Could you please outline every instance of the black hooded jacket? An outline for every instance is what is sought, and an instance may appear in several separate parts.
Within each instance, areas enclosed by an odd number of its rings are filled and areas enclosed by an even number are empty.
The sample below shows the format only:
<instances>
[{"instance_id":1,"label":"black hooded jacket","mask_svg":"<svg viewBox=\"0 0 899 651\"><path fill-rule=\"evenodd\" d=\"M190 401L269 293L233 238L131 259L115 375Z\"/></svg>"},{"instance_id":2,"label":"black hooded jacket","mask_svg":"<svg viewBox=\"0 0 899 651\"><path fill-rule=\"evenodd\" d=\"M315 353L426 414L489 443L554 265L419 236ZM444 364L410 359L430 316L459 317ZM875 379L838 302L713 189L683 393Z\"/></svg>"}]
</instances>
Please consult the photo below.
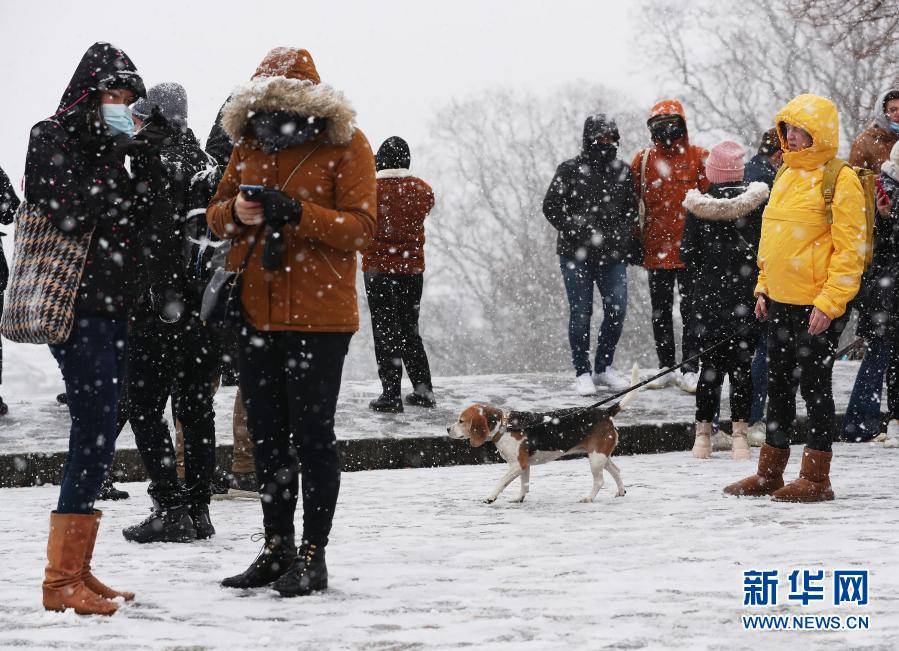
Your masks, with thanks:
<instances>
[{"instance_id":1,"label":"black hooded jacket","mask_svg":"<svg viewBox=\"0 0 899 651\"><path fill-rule=\"evenodd\" d=\"M680 257L693 279L694 287L692 303L699 339L703 348L740 330L746 333L741 339L751 342L756 334L757 323L753 314L755 299L753 294L758 275L757 259L761 218L769 192L763 183L730 182L722 184L712 184L704 194L692 189L683 203L687 214L680 250Z\"/></svg>"},{"instance_id":2,"label":"black hooded jacket","mask_svg":"<svg viewBox=\"0 0 899 651\"><path fill-rule=\"evenodd\" d=\"M146 92L133 64L124 52L107 43L95 43L84 55L63 95L55 115L36 124L31 131L25 169L25 197L28 202L45 213L61 232L74 236L92 232L88 253L75 305L75 315L101 315L123 319L131 307L137 290L137 268L142 251L144 230L149 221L155 184L151 180L155 164L151 156L131 156L131 175L125 167L126 154L135 152L126 135L113 135L102 122L99 111L101 91L119 88L131 90L138 98Z\"/></svg>"},{"instance_id":3,"label":"black hooded jacket","mask_svg":"<svg viewBox=\"0 0 899 651\"><path fill-rule=\"evenodd\" d=\"M2 169L0 169L0 224L7 225L12 223L20 202L10 182L8 177ZM5 255L1 243L0 245L0 293L6 289L9 272ZM0 231L0 237L6 236L4 232Z\"/></svg>"},{"instance_id":4,"label":"black hooded jacket","mask_svg":"<svg viewBox=\"0 0 899 651\"><path fill-rule=\"evenodd\" d=\"M153 227L147 230L144 245L142 284L139 301L141 313L162 314L168 302L183 300L189 309L198 311L200 296L196 296L187 280L190 272L190 238L188 214L190 209L192 181L196 175L214 164L211 158L204 152L192 131L186 127L166 123L158 130L166 137L159 150L164 176L163 194L155 205Z\"/></svg>"},{"instance_id":5,"label":"black hooded jacket","mask_svg":"<svg viewBox=\"0 0 899 651\"><path fill-rule=\"evenodd\" d=\"M895 179L884 171L880 176L880 183L891 200L891 213L889 217L884 217L878 212L876 216L874 249L872 263L863 277L858 298L859 320L856 332L859 336L867 338L881 337L894 342L899 331L899 178Z\"/></svg>"},{"instance_id":6,"label":"black hooded jacket","mask_svg":"<svg viewBox=\"0 0 899 651\"><path fill-rule=\"evenodd\" d=\"M584 130L584 149L578 156L559 165L543 201L543 212L546 218L558 232L556 253L567 258L580 259L584 256L591 262L610 264L627 261L634 248L634 234L638 226L638 215L629 166L616 157L617 146L604 147L596 143L596 132L608 129L607 135L618 135L614 125L598 124L596 118L588 118Z\"/></svg>"}]
</instances>

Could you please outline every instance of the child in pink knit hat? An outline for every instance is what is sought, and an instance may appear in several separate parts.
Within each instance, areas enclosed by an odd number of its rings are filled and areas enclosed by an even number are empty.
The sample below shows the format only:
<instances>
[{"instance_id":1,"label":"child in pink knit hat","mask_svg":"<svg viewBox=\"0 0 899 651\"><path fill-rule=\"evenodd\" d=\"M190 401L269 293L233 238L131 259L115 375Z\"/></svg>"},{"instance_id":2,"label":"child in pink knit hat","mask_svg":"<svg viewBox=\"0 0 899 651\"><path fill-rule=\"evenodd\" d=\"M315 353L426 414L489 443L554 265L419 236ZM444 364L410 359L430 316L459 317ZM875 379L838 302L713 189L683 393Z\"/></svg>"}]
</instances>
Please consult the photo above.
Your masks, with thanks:
<instances>
[{"instance_id":1,"label":"child in pink knit hat","mask_svg":"<svg viewBox=\"0 0 899 651\"><path fill-rule=\"evenodd\" d=\"M723 141L711 149L705 165L706 175L711 184L719 184L730 182L739 182L743 180L744 172L744 157L747 150L734 141Z\"/></svg>"},{"instance_id":2,"label":"child in pink knit hat","mask_svg":"<svg viewBox=\"0 0 899 651\"><path fill-rule=\"evenodd\" d=\"M683 204L688 213L679 255L693 281L693 327L702 350L708 350L720 342L727 342L702 356L699 382L696 394L696 420L693 456L702 460L710 457L713 449L730 449L733 460L747 460L750 456L747 434L752 394L751 361L760 334L758 322L753 317L754 296L753 292L758 271L756 262L762 211L769 192L766 183L748 183L743 180L745 148L733 141L724 141L712 148L705 164L706 176L711 183L705 194L694 189L688 192ZM720 391L726 376L730 376L730 408L732 424L732 440L720 434L712 440L712 423L718 412Z\"/></svg>"}]
</instances>

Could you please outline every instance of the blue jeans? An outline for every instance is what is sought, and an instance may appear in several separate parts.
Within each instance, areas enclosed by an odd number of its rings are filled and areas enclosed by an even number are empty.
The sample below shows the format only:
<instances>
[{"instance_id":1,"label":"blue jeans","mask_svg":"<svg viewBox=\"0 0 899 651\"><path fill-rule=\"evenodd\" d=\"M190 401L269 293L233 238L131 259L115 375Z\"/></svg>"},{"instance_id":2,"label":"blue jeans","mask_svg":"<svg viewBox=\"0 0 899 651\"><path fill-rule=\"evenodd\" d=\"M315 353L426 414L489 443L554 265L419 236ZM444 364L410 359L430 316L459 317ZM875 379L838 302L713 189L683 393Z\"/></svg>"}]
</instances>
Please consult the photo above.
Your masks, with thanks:
<instances>
[{"instance_id":1,"label":"blue jeans","mask_svg":"<svg viewBox=\"0 0 899 651\"><path fill-rule=\"evenodd\" d=\"M577 375L592 372L589 359L590 337L590 326L593 310L594 282L598 288L603 302L603 320L599 332L594 369L596 373L601 373L611 366L618 341L622 333L627 307L627 280L625 263L603 264L576 260L560 256L560 266L570 308L569 329L569 341L572 353L572 361Z\"/></svg>"},{"instance_id":2,"label":"blue jeans","mask_svg":"<svg viewBox=\"0 0 899 651\"><path fill-rule=\"evenodd\" d=\"M64 379L71 422L69 448L63 474L57 512L87 514L92 512L94 502L113 460L117 430L116 425L116 407L124 378L127 344L126 321L97 316L76 316L70 336L66 342L49 346L58 363Z\"/></svg>"},{"instance_id":3,"label":"blue jeans","mask_svg":"<svg viewBox=\"0 0 899 651\"><path fill-rule=\"evenodd\" d=\"M890 342L878 337L873 337L867 341L867 348L856 378L843 422L840 438L850 442L870 440L879 433L881 424L881 401L883 384L890 357Z\"/></svg>"},{"instance_id":4,"label":"blue jeans","mask_svg":"<svg viewBox=\"0 0 899 651\"><path fill-rule=\"evenodd\" d=\"M764 420L764 413L767 394L768 375L767 352L767 326L763 326L761 330L751 369L753 388L749 423L756 423Z\"/></svg>"}]
</instances>

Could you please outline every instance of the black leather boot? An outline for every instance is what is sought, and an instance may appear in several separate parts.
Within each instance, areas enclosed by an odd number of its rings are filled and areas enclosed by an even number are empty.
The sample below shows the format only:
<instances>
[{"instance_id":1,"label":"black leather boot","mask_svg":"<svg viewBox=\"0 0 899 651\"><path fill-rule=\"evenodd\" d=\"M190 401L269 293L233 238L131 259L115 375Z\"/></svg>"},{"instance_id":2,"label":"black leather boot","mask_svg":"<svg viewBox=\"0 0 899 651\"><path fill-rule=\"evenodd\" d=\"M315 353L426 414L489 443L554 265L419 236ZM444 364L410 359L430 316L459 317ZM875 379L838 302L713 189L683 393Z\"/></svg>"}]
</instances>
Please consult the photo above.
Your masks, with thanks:
<instances>
[{"instance_id":1,"label":"black leather boot","mask_svg":"<svg viewBox=\"0 0 899 651\"><path fill-rule=\"evenodd\" d=\"M400 413L404 411L403 404L399 396L391 397L386 394L383 394L376 399L369 402L369 408L376 412L391 413Z\"/></svg>"},{"instance_id":2,"label":"black leather boot","mask_svg":"<svg viewBox=\"0 0 899 651\"><path fill-rule=\"evenodd\" d=\"M116 488L112 480L111 475L107 475L100 489L97 500L113 501L124 500L130 497L129 493L123 490Z\"/></svg>"},{"instance_id":3,"label":"black leather boot","mask_svg":"<svg viewBox=\"0 0 899 651\"><path fill-rule=\"evenodd\" d=\"M140 524L124 529L122 533L127 540L138 543L165 542L183 543L190 542L197 539L197 531L191 518L188 506L182 505L166 508L154 507L151 515Z\"/></svg>"},{"instance_id":4,"label":"black leather boot","mask_svg":"<svg viewBox=\"0 0 899 651\"><path fill-rule=\"evenodd\" d=\"M278 592L284 597L306 596L315 591L326 590L328 582L328 576L325 558L325 548L312 543L304 542L299 549L295 561L286 574L272 584L272 588Z\"/></svg>"},{"instance_id":5,"label":"black leather boot","mask_svg":"<svg viewBox=\"0 0 899 651\"><path fill-rule=\"evenodd\" d=\"M295 561L297 552L292 535L283 537L273 533L267 533L265 537L265 544L257 557L245 571L240 574L226 578L221 583L222 587L235 588L253 588L266 586L284 575Z\"/></svg>"}]
</instances>

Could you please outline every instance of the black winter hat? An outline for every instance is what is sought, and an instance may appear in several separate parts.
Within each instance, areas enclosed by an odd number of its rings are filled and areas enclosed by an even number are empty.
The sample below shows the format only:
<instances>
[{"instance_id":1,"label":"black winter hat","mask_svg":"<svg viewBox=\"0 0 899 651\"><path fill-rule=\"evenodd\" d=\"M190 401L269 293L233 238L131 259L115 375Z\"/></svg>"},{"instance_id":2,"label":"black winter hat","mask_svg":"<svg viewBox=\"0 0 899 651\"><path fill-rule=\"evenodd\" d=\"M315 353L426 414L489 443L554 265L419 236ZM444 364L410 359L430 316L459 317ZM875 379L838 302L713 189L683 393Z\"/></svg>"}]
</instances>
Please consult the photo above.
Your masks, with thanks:
<instances>
[{"instance_id":1,"label":"black winter hat","mask_svg":"<svg viewBox=\"0 0 899 651\"><path fill-rule=\"evenodd\" d=\"M393 136L384 141L380 147L375 157L376 167L377 171L388 169L409 169L411 161L411 157L409 147L405 140L397 136Z\"/></svg>"},{"instance_id":2,"label":"black winter hat","mask_svg":"<svg viewBox=\"0 0 899 651\"><path fill-rule=\"evenodd\" d=\"M616 142L620 141L620 137L616 121L612 118L603 113L588 116L585 121L583 133L583 143L585 149L589 148L595 142L603 138L611 138Z\"/></svg>"},{"instance_id":3,"label":"black winter hat","mask_svg":"<svg viewBox=\"0 0 899 651\"><path fill-rule=\"evenodd\" d=\"M182 85L174 82L164 82L151 87L147 92L146 98L138 100L132 107L132 114L142 120L146 120L150 115L154 107L158 107L163 117L169 122L175 125L186 126L188 112L186 91Z\"/></svg>"}]
</instances>

